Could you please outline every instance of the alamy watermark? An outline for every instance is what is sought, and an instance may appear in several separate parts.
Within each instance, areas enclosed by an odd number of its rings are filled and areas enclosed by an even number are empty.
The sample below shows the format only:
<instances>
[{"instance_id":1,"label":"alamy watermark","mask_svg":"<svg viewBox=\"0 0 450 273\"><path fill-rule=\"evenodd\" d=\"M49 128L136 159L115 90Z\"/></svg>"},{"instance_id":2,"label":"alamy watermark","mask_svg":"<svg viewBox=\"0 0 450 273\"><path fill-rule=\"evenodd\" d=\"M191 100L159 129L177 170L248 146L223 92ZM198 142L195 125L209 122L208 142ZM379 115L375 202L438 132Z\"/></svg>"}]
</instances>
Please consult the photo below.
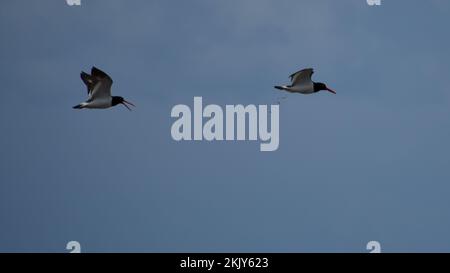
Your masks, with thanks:
<instances>
[{"instance_id":1,"label":"alamy watermark","mask_svg":"<svg viewBox=\"0 0 450 273\"><path fill-rule=\"evenodd\" d=\"M66 244L66 250L69 250L71 254L72 253L81 253L81 244L77 241L71 241Z\"/></svg>"},{"instance_id":2,"label":"alamy watermark","mask_svg":"<svg viewBox=\"0 0 450 273\"><path fill-rule=\"evenodd\" d=\"M200 141L204 140L209 141L235 141L233 140L241 141L246 140L255 141L259 139L262 143L260 145L260 151L276 151L279 146L279 105L270 105L270 112L267 105L261 105L257 106L252 104L246 106L240 105L225 105L225 112L221 106L213 104L204 107L202 97L194 97L194 107L193 112L189 106L182 104L176 105L172 108L171 115L172 118L177 118L172 125L171 130L171 136L176 141L192 141L190 140ZM269 127L269 117L270 119L270 130ZM203 119L207 119L205 123Z\"/></svg>"},{"instance_id":3,"label":"alamy watermark","mask_svg":"<svg viewBox=\"0 0 450 273\"><path fill-rule=\"evenodd\" d=\"M371 6L380 6L381 4L381 0L367 0L367 4Z\"/></svg>"},{"instance_id":4,"label":"alamy watermark","mask_svg":"<svg viewBox=\"0 0 450 273\"><path fill-rule=\"evenodd\" d=\"M80 6L81 4L81 0L66 0L67 5L72 6Z\"/></svg>"},{"instance_id":5,"label":"alamy watermark","mask_svg":"<svg viewBox=\"0 0 450 273\"><path fill-rule=\"evenodd\" d=\"M381 253L381 246L380 242L376 241L371 241L367 243L366 248L366 249L370 251L370 253Z\"/></svg>"}]
</instances>

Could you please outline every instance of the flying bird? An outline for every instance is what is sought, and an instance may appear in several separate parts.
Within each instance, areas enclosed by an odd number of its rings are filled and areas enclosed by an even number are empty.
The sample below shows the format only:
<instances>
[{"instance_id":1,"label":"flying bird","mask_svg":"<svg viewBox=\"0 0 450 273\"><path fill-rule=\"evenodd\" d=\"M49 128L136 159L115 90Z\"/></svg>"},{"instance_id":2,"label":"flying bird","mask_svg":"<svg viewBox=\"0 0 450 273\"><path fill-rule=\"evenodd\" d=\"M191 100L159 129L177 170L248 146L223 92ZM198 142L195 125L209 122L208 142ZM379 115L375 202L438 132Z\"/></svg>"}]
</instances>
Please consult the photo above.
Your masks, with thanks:
<instances>
[{"instance_id":1,"label":"flying bird","mask_svg":"<svg viewBox=\"0 0 450 273\"><path fill-rule=\"evenodd\" d=\"M312 76L314 72L313 68L308 68L299 71L289 76L291 80L291 85L275 86L276 89L283 90L293 93L310 94L315 93L322 90L328 91L336 95L336 92L326 86L326 84L320 82L316 82L312 81Z\"/></svg>"},{"instance_id":2,"label":"flying bird","mask_svg":"<svg viewBox=\"0 0 450 273\"><path fill-rule=\"evenodd\" d=\"M123 97L117 96L111 96L111 88L113 81L110 76L96 67L92 67L90 75L82 71L80 75L82 80L87 87L88 93L88 98L86 101L79 104L73 107L75 109L81 109L85 108L92 109L103 109L112 107L120 104L124 105L127 109L131 111L131 108L127 105L136 106L130 102L126 101Z\"/></svg>"}]
</instances>

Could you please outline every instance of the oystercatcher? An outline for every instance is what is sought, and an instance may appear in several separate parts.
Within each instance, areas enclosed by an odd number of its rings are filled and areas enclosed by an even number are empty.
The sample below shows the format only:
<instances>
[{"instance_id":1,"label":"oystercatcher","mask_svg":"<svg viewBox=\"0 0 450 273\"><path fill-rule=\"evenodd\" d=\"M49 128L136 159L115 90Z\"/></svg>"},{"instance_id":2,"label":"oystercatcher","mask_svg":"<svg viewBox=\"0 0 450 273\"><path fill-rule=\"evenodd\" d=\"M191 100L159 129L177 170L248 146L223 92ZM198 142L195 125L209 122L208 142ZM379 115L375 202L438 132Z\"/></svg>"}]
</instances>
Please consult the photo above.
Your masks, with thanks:
<instances>
[{"instance_id":1,"label":"oystercatcher","mask_svg":"<svg viewBox=\"0 0 450 273\"><path fill-rule=\"evenodd\" d=\"M127 105L136 106L132 103L127 101L122 97L118 96L111 96L111 87L113 82L110 76L96 67L92 67L91 71L91 75L82 71L80 76L84 83L86 84L88 92L88 98L86 101L79 104L73 107L75 109L81 109L85 108L92 109L103 109L112 107L120 104L124 105L127 109L131 111L131 108Z\"/></svg>"},{"instance_id":2,"label":"oystercatcher","mask_svg":"<svg viewBox=\"0 0 450 273\"><path fill-rule=\"evenodd\" d=\"M326 86L326 84L319 82L313 82L311 78L314 72L313 68L308 68L299 71L289 76L291 80L291 85L275 86L276 89L283 90L293 93L310 94L318 92L323 90L328 91L336 95L336 92Z\"/></svg>"}]
</instances>

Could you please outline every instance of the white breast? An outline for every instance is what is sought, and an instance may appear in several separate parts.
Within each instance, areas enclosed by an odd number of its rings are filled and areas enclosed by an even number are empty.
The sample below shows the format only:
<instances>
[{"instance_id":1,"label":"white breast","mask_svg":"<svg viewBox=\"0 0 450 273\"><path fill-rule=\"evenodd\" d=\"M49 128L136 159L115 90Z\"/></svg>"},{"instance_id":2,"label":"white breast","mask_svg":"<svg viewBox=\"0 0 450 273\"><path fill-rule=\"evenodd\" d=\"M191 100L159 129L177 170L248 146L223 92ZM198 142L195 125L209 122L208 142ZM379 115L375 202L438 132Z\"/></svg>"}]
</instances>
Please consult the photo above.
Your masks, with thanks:
<instances>
[{"instance_id":1,"label":"white breast","mask_svg":"<svg viewBox=\"0 0 450 273\"><path fill-rule=\"evenodd\" d=\"M110 97L108 98L98 98L92 101L88 102L85 108L97 109L101 109L108 108L112 106L112 98Z\"/></svg>"},{"instance_id":2,"label":"white breast","mask_svg":"<svg viewBox=\"0 0 450 273\"><path fill-rule=\"evenodd\" d=\"M310 94L314 93L314 84L311 82L307 83L304 83L296 85L292 87L291 88L292 92L296 92L304 94Z\"/></svg>"}]
</instances>

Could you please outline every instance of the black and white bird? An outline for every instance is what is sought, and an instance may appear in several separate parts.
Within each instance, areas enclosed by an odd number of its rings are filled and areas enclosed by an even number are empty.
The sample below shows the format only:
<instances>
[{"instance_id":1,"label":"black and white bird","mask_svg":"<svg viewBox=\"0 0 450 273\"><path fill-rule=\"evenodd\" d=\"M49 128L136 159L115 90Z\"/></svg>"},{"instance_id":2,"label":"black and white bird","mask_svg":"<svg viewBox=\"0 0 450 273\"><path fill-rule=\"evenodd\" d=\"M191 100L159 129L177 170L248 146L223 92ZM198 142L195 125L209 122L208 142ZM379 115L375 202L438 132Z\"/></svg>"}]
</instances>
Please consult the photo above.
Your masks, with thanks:
<instances>
[{"instance_id":1,"label":"black and white bird","mask_svg":"<svg viewBox=\"0 0 450 273\"><path fill-rule=\"evenodd\" d=\"M318 92L323 90L328 91L336 95L336 92L326 86L326 84L319 82L312 82L312 76L314 72L313 68L308 68L299 71L290 75L291 81L291 85L275 86L276 89L283 90L293 93L310 94Z\"/></svg>"},{"instance_id":2,"label":"black and white bird","mask_svg":"<svg viewBox=\"0 0 450 273\"><path fill-rule=\"evenodd\" d=\"M123 97L117 96L111 96L111 87L113 83L112 79L104 72L95 67L92 67L90 75L82 71L80 75L82 80L86 84L88 92L88 99L80 104L73 107L75 109L81 109L85 108L92 109L103 109L112 107L120 104L124 105L127 109L131 111L131 108L127 105L136 106L130 102L126 101Z\"/></svg>"}]
</instances>

